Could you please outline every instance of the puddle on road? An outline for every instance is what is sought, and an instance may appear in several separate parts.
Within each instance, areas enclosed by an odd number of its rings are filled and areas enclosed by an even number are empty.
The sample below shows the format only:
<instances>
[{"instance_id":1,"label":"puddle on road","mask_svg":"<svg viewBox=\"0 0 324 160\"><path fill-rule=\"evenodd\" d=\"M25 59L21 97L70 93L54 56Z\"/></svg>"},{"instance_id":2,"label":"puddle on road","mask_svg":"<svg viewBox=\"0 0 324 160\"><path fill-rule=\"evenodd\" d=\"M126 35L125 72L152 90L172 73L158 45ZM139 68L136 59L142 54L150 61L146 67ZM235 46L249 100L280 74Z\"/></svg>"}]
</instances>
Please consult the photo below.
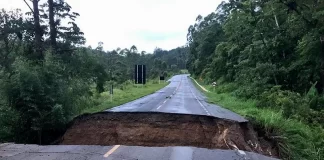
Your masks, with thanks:
<instances>
[{"instance_id":1,"label":"puddle on road","mask_svg":"<svg viewBox=\"0 0 324 160\"><path fill-rule=\"evenodd\" d=\"M203 148L218 149L238 149L246 151L254 152L268 156L277 157L277 151L273 144L259 137L250 125L246 122L242 123L232 121L209 116L164 113L148 112L102 112L100 113L83 115L76 118L61 139L61 144L68 145L117 145L140 146L153 146L157 147L170 146L191 146Z\"/></svg>"}]
</instances>

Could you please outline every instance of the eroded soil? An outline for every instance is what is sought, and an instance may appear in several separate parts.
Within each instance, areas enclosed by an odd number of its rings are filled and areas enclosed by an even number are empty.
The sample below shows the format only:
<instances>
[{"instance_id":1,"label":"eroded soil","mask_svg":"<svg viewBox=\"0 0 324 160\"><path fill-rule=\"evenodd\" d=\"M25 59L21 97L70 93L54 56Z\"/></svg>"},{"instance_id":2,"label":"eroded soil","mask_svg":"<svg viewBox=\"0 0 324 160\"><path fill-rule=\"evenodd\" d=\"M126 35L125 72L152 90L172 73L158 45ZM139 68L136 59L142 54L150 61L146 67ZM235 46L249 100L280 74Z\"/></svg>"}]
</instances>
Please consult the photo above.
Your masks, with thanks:
<instances>
[{"instance_id":1,"label":"eroded soil","mask_svg":"<svg viewBox=\"0 0 324 160\"><path fill-rule=\"evenodd\" d=\"M115 145L146 146L190 146L215 149L237 149L254 152L268 156L277 157L277 152L273 144L260 138L248 123L241 123L209 116L180 114L162 113L119 112L102 112L100 113L83 115L78 117L73 121L61 140L61 144L68 145Z\"/></svg>"}]
</instances>

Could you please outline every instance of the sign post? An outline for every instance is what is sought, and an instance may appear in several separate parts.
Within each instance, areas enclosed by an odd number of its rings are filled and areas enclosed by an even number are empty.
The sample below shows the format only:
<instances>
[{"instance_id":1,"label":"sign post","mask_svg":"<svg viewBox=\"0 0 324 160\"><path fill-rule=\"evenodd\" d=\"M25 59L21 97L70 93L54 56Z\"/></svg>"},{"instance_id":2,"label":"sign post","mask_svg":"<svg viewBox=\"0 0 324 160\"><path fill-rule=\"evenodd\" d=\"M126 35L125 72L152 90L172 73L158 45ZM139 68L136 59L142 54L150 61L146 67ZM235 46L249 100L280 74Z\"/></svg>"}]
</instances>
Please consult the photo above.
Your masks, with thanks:
<instances>
[{"instance_id":1,"label":"sign post","mask_svg":"<svg viewBox=\"0 0 324 160\"><path fill-rule=\"evenodd\" d=\"M113 101L113 85L111 85L110 88L110 100Z\"/></svg>"}]
</instances>

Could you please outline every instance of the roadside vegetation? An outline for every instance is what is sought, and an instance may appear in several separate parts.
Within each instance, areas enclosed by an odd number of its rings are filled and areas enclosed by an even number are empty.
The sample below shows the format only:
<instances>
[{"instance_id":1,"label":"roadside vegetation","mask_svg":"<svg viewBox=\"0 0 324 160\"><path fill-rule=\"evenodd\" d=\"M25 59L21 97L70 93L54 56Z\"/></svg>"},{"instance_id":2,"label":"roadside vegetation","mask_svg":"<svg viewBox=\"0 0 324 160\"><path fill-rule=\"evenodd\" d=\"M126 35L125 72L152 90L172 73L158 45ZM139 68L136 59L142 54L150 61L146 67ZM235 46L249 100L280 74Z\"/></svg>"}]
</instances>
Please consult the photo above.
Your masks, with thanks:
<instances>
[{"instance_id":1,"label":"roadside vegetation","mask_svg":"<svg viewBox=\"0 0 324 160\"><path fill-rule=\"evenodd\" d=\"M153 84L152 79L157 79L160 75L169 76L185 68L186 58L188 47L181 47L168 51L156 47L152 54L144 51L138 51L135 45L123 49L119 48L111 51L104 51L102 41L95 47L90 46L84 47L85 41L84 34L75 22L79 16L65 0L31 0L26 2L31 11L24 13L19 9L13 10L0 10L0 138L0 142L32 143L49 144L62 132L73 117L83 113L101 111L151 93L162 87L166 84L157 84L156 80ZM145 64L147 69L147 79L151 81L142 88L133 86L134 64ZM115 90L114 102L109 102L109 88L113 83Z\"/></svg>"},{"instance_id":2,"label":"roadside vegetation","mask_svg":"<svg viewBox=\"0 0 324 160\"><path fill-rule=\"evenodd\" d=\"M128 81L118 87L118 88L114 89L114 93L112 99L109 91L104 92L94 95L92 99L85 104L84 105L84 109L79 112L78 115L84 113L93 113L98 112L109 109L113 107L118 106L123 104L137 99L153 93L158 90L161 89L167 85L168 85L168 82L162 82L159 84L158 80L150 80L147 84L143 85L137 85L132 83L132 81Z\"/></svg>"},{"instance_id":3,"label":"roadside vegetation","mask_svg":"<svg viewBox=\"0 0 324 160\"><path fill-rule=\"evenodd\" d=\"M254 128L268 140L276 143L281 158L290 159L309 159L320 160L324 158L324 131L322 127L318 125L310 125L307 123L294 118L287 118L282 110L270 108L261 108L256 105L261 102L256 99L247 99L239 98L234 95L236 87L233 87L233 84L222 84L216 87L212 87L211 85L205 85L201 82L200 84L210 92L206 92L197 85L195 86L198 88L208 97L208 101L221 106L239 114L247 118L254 126ZM197 84L193 81L194 84Z\"/></svg>"},{"instance_id":4,"label":"roadside vegetation","mask_svg":"<svg viewBox=\"0 0 324 160\"><path fill-rule=\"evenodd\" d=\"M307 0L299 1L281 0L267 1L258 1L250 0L236 1L232 0L221 3L214 12L205 17L198 16L195 24L189 27L187 37L190 51L189 51L187 67L192 76L199 81L209 85L208 89L213 92L207 94L210 101L221 105L249 118L257 126L264 130L266 135L277 142L283 158L288 159L318 159L323 159L324 153L324 93L324 43L324 31L322 13L324 2ZM210 87L213 82L217 82L216 89Z\"/></svg>"}]
</instances>

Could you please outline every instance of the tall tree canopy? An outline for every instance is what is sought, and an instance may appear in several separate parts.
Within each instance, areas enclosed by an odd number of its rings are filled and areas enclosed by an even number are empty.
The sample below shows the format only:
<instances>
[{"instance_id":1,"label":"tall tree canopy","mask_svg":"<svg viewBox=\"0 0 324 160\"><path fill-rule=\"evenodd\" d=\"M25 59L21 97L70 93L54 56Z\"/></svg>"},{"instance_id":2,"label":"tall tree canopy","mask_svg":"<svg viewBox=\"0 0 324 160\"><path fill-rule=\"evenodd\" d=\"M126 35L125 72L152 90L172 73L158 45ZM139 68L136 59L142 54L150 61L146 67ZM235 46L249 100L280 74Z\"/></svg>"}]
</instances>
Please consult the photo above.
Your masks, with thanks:
<instances>
[{"instance_id":1,"label":"tall tree canopy","mask_svg":"<svg viewBox=\"0 0 324 160\"><path fill-rule=\"evenodd\" d=\"M297 120L308 125L323 128L324 124L324 97L323 93L324 85L324 32L323 17L324 1L314 0L229 0L220 4L214 12L205 17L198 16L195 23L188 28L187 40L189 48L187 67L190 73L197 78L210 84L217 80L218 87L217 92L245 99L253 99L260 110L265 109L280 113L284 118ZM323 155L323 141L317 141L313 144L318 153L309 153L309 155L289 155L289 159L314 159L311 155ZM298 149L287 147L283 149L294 150ZM264 123L265 127L269 127L266 122L259 122Z\"/></svg>"},{"instance_id":2,"label":"tall tree canopy","mask_svg":"<svg viewBox=\"0 0 324 160\"><path fill-rule=\"evenodd\" d=\"M187 37L190 48L190 52L188 60L188 69L195 75L209 79L210 81L222 78L229 82L237 82L246 84L257 83L264 86L273 85L281 85L283 89L294 91L302 93L307 92L312 85L316 83L316 88L319 93L323 93L324 82L323 21L321 17L324 4L322 1L315 1L311 0L301 1L279 0L272 1L264 0L246 0L240 1L236 0L232 0L228 2L224 2L217 8L216 12L212 13L205 17L198 16L195 24L189 27Z\"/></svg>"},{"instance_id":3,"label":"tall tree canopy","mask_svg":"<svg viewBox=\"0 0 324 160\"><path fill-rule=\"evenodd\" d=\"M324 1L305 0L301 1L281 0L231 0L227 2L223 2L218 6L216 11L205 17L199 15L196 19L196 24L189 26L187 37L189 48L189 52L187 66L189 72L200 79L210 83L214 81L218 81L222 84L230 83L236 84L235 95L245 98L253 98L259 100L259 106L277 107L283 110L284 114L288 117L293 117L296 115L307 122L324 124L324 120L321 115L324 109L323 101L324 77L324 40L323 13Z\"/></svg>"},{"instance_id":4,"label":"tall tree canopy","mask_svg":"<svg viewBox=\"0 0 324 160\"><path fill-rule=\"evenodd\" d=\"M184 64L186 60L186 47L168 51L155 52L151 54L144 51L140 52L135 45L122 49L118 48L112 51L103 51L103 42L99 42L96 48L81 46L86 42L83 33L75 21L80 15L72 11L72 7L64 0L24 0L30 11L24 15L19 9L10 11L2 9L0 13L0 127L0 141L9 141L46 144L53 141L55 136L62 132L63 126L84 109L93 95L107 90L107 84L113 83L121 85L133 80L134 64L147 64L149 78L157 78L160 74L174 72L185 68ZM153 62L159 62L158 66Z\"/></svg>"}]
</instances>

